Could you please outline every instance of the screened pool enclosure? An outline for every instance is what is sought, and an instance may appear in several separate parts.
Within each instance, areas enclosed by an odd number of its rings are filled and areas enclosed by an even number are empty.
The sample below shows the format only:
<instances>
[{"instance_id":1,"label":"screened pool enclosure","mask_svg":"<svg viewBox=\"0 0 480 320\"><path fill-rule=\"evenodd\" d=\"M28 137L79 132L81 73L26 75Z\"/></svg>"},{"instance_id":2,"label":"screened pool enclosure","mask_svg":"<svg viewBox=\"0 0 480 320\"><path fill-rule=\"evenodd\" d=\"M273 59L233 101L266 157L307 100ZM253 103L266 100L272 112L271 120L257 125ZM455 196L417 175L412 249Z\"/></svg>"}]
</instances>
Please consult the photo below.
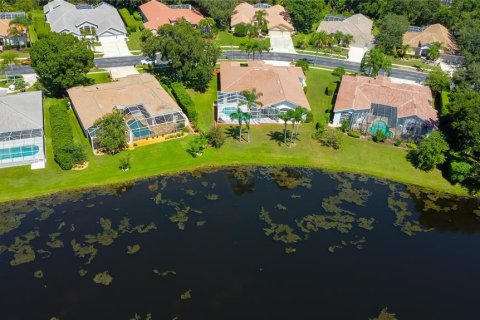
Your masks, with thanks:
<instances>
[{"instance_id":1,"label":"screened pool enclosure","mask_svg":"<svg viewBox=\"0 0 480 320\"><path fill-rule=\"evenodd\" d=\"M26 165L34 163L45 163L43 129L33 129L31 130L27 130L7 132L0 132L0 167L5 167L22 165Z\"/></svg>"},{"instance_id":2,"label":"screened pool enclosure","mask_svg":"<svg viewBox=\"0 0 480 320\"><path fill-rule=\"evenodd\" d=\"M181 111L171 111L152 115L146 110L144 106L140 104L128 106L118 106L117 108L123 111L127 138L129 143L148 138L162 136L180 131L188 125L187 117ZM98 127L89 127L87 131L94 149L99 149L98 143L96 143Z\"/></svg>"}]
</instances>

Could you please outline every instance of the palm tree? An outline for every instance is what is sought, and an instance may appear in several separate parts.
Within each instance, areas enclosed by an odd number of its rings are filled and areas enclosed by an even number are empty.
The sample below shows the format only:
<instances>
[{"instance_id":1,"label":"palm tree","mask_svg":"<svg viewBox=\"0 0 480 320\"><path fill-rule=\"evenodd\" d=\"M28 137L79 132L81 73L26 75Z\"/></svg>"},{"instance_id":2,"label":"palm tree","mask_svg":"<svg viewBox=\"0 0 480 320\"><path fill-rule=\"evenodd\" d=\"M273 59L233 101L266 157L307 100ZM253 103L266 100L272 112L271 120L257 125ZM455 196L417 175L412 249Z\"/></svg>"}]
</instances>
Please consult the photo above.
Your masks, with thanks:
<instances>
[{"instance_id":1,"label":"palm tree","mask_svg":"<svg viewBox=\"0 0 480 320\"><path fill-rule=\"evenodd\" d=\"M434 42L430 45L429 50L427 56L428 59L431 60L435 60L439 58L440 56L440 51L442 47L442 44L439 42Z\"/></svg>"},{"instance_id":2,"label":"palm tree","mask_svg":"<svg viewBox=\"0 0 480 320\"><path fill-rule=\"evenodd\" d=\"M337 43L337 45L339 45L344 42L343 41L345 36L346 35L341 32L342 31L337 30L332 36L333 38Z\"/></svg>"},{"instance_id":3,"label":"palm tree","mask_svg":"<svg viewBox=\"0 0 480 320\"><path fill-rule=\"evenodd\" d=\"M6 12L10 11L11 7L11 5L5 0L0 0L0 12Z\"/></svg>"},{"instance_id":4,"label":"palm tree","mask_svg":"<svg viewBox=\"0 0 480 320\"><path fill-rule=\"evenodd\" d=\"M9 22L9 26L20 27L22 30L22 35L25 34L25 48L26 48L29 42L29 34L28 29L32 24L33 23L31 19L26 16L17 16Z\"/></svg>"},{"instance_id":5,"label":"palm tree","mask_svg":"<svg viewBox=\"0 0 480 320\"><path fill-rule=\"evenodd\" d=\"M292 140L296 138L300 124L303 122L306 115L308 111L304 108L300 106L296 106L298 107L293 111L293 118L294 130L292 133Z\"/></svg>"},{"instance_id":6,"label":"palm tree","mask_svg":"<svg viewBox=\"0 0 480 320\"><path fill-rule=\"evenodd\" d=\"M351 34L344 34L343 36L342 43L346 45L344 46L350 46L350 44L354 39L353 35Z\"/></svg>"},{"instance_id":7,"label":"palm tree","mask_svg":"<svg viewBox=\"0 0 480 320\"><path fill-rule=\"evenodd\" d=\"M329 37L330 37L325 31L315 32L314 34L310 40L310 44L316 48L316 52L318 55L318 51L322 48L329 43Z\"/></svg>"},{"instance_id":8,"label":"palm tree","mask_svg":"<svg viewBox=\"0 0 480 320\"><path fill-rule=\"evenodd\" d=\"M255 12L255 13L252 21L255 26L256 24L258 34L259 36L262 32L262 30L266 30L267 28L268 21L266 17L267 17L267 12L264 10L259 10Z\"/></svg>"},{"instance_id":9,"label":"palm tree","mask_svg":"<svg viewBox=\"0 0 480 320\"><path fill-rule=\"evenodd\" d=\"M371 77L376 77L381 69L385 70L388 75L392 74L391 73L392 65L391 59L380 51L380 50L375 48L367 52L362 59L360 69L361 67L361 71Z\"/></svg>"},{"instance_id":10,"label":"palm tree","mask_svg":"<svg viewBox=\"0 0 480 320\"><path fill-rule=\"evenodd\" d=\"M245 105L247 107L249 116L246 121L247 129L247 142L250 142L250 121L251 117L252 109L255 106L262 106L261 102L258 101L259 98L263 96L263 94L259 92L258 94L255 89L254 89L250 91L244 91L241 93L245 99L245 101L240 102L239 106Z\"/></svg>"},{"instance_id":11,"label":"palm tree","mask_svg":"<svg viewBox=\"0 0 480 320\"><path fill-rule=\"evenodd\" d=\"M246 41L241 43L239 47L239 48L247 53L247 59L249 59L251 54L254 53L255 45L253 40L251 39L250 39Z\"/></svg>"},{"instance_id":12,"label":"palm tree","mask_svg":"<svg viewBox=\"0 0 480 320\"><path fill-rule=\"evenodd\" d=\"M289 109L289 110L285 112L281 112L279 115L279 117L283 122L284 120L284 143L287 144L287 122L292 120L292 119L294 115L294 111L291 109Z\"/></svg>"},{"instance_id":13,"label":"palm tree","mask_svg":"<svg viewBox=\"0 0 480 320\"><path fill-rule=\"evenodd\" d=\"M15 41L12 42L16 43L15 42L17 43L17 47L18 49L20 48L20 44L19 37L21 36L21 32L18 29L16 25L10 25L9 29L8 30L8 36Z\"/></svg>"},{"instance_id":14,"label":"palm tree","mask_svg":"<svg viewBox=\"0 0 480 320\"><path fill-rule=\"evenodd\" d=\"M249 113L245 112L242 111L239 104L236 112L231 114L230 117L233 120L237 120L239 125L239 140L241 143L242 139L242 128L243 120L249 119Z\"/></svg>"}]
</instances>

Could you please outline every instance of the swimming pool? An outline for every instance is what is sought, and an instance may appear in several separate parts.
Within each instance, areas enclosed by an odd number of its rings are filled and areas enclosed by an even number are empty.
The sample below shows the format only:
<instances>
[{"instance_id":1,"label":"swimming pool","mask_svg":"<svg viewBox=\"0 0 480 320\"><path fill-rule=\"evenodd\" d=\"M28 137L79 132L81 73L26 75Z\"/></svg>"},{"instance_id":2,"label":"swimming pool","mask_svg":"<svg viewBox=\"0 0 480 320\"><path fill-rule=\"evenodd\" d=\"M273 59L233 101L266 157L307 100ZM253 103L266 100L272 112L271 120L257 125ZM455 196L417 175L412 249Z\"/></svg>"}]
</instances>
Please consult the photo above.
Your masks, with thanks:
<instances>
[{"instance_id":1,"label":"swimming pool","mask_svg":"<svg viewBox=\"0 0 480 320\"><path fill-rule=\"evenodd\" d=\"M131 120L127 123L134 136L137 138L141 138L143 137L150 136L152 133L147 127L143 125L140 121L136 120Z\"/></svg>"},{"instance_id":2,"label":"swimming pool","mask_svg":"<svg viewBox=\"0 0 480 320\"><path fill-rule=\"evenodd\" d=\"M27 146L16 147L1 149L0 150L0 160L12 159L21 157L32 156L38 153L40 148L36 145L25 145Z\"/></svg>"}]
</instances>

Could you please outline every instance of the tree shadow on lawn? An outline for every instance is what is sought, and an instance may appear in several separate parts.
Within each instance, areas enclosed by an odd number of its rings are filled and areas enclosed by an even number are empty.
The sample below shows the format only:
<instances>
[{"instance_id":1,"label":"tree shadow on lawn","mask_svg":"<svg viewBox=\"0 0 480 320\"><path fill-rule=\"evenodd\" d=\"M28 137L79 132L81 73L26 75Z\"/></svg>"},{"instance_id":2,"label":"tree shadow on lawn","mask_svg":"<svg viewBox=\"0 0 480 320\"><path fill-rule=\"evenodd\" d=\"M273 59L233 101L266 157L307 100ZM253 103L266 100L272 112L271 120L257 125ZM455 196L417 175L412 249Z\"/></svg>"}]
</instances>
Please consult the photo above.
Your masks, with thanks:
<instances>
[{"instance_id":1,"label":"tree shadow on lawn","mask_svg":"<svg viewBox=\"0 0 480 320\"><path fill-rule=\"evenodd\" d=\"M229 127L225 129L225 133L227 136L228 137L238 141L239 139L239 130L240 130L239 126L229 126ZM244 130L242 130L242 141L245 140L243 136L243 134L245 134Z\"/></svg>"}]
</instances>

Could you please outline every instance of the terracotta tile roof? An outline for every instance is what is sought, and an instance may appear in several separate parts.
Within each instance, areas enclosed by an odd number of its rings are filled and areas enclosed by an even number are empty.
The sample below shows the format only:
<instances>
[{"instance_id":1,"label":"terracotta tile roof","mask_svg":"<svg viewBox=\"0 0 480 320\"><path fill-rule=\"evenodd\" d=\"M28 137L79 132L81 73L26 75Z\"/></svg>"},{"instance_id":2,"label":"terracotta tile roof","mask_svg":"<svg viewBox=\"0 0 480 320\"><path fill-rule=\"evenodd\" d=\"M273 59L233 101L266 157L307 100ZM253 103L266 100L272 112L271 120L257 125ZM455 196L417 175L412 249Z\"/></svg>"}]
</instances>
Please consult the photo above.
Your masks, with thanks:
<instances>
[{"instance_id":1,"label":"terracotta tile roof","mask_svg":"<svg viewBox=\"0 0 480 320\"><path fill-rule=\"evenodd\" d=\"M329 34L334 34L337 30L345 34L349 34L353 36L352 46L365 47L373 43L374 38L372 34L372 30L373 22L365 16L361 14L356 14L342 21L322 21L318 27L317 32L324 31Z\"/></svg>"},{"instance_id":2,"label":"terracotta tile roof","mask_svg":"<svg viewBox=\"0 0 480 320\"><path fill-rule=\"evenodd\" d=\"M363 76L343 76L335 104L334 112L338 112L344 110L361 110L370 109L372 104L379 104L396 107L398 119L411 116L417 116L421 119L431 121L438 121L437 111L432 106L433 100L430 88L423 86L393 83L386 77L380 76L376 78L372 78Z\"/></svg>"},{"instance_id":3,"label":"terracotta tile roof","mask_svg":"<svg viewBox=\"0 0 480 320\"><path fill-rule=\"evenodd\" d=\"M301 68L297 67L288 67L274 66L266 64L262 61L249 61L247 66L241 66L241 62L235 62L225 61L220 63L220 90L223 92L238 92L255 89L264 95L259 99L265 107L266 106L284 101L288 101L297 105L310 109L310 106L302 87L302 81L306 78Z\"/></svg>"},{"instance_id":4,"label":"terracotta tile roof","mask_svg":"<svg viewBox=\"0 0 480 320\"><path fill-rule=\"evenodd\" d=\"M242 23L246 24L251 23L254 17L256 11L261 10L265 10L267 14L268 26L269 30L280 28L281 29L290 31L294 31L294 27L290 22L285 19L286 14L286 10L283 6L279 5L272 6L266 9L258 9L254 7L250 4L245 2L241 2L235 9L231 17L231 26L233 27L238 24Z\"/></svg>"},{"instance_id":5,"label":"terracotta tile roof","mask_svg":"<svg viewBox=\"0 0 480 320\"><path fill-rule=\"evenodd\" d=\"M81 86L72 88L67 90L69 96L78 117L81 122L84 129L93 126L94 122L105 114L111 112L115 106L128 106L138 104L143 105L148 112L152 115L181 110L177 104L163 88L153 75L144 73L145 74L131 75L114 82L94 85L90 86Z\"/></svg>"},{"instance_id":6,"label":"terracotta tile roof","mask_svg":"<svg viewBox=\"0 0 480 320\"><path fill-rule=\"evenodd\" d=\"M456 42L450 32L443 25L439 24L433 24L427 28L422 32L406 32L403 36L403 43L408 45L413 48L415 48L424 45L431 44L434 42L438 42L442 43L444 49L448 51L458 51L458 48Z\"/></svg>"},{"instance_id":7,"label":"terracotta tile roof","mask_svg":"<svg viewBox=\"0 0 480 320\"><path fill-rule=\"evenodd\" d=\"M8 32L10 28L10 24L9 26L11 20L7 19L0 19L0 35L8 37ZM20 26L17 25L16 28L21 32L25 31L24 30L24 28Z\"/></svg>"},{"instance_id":8,"label":"terracotta tile roof","mask_svg":"<svg viewBox=\"0 0 480 320\"><path fill-rule=\"evenodd\" d=\"M140 6L140 9L147 20L144 24L145 28L155 30L159 27L166 24L171 24L183 18L193 25L198 25L200 21L204 18L198 11L189 9L175 9L171 8L164 4L155 0L152 0Z\"/></svg>"}]
</instances>

